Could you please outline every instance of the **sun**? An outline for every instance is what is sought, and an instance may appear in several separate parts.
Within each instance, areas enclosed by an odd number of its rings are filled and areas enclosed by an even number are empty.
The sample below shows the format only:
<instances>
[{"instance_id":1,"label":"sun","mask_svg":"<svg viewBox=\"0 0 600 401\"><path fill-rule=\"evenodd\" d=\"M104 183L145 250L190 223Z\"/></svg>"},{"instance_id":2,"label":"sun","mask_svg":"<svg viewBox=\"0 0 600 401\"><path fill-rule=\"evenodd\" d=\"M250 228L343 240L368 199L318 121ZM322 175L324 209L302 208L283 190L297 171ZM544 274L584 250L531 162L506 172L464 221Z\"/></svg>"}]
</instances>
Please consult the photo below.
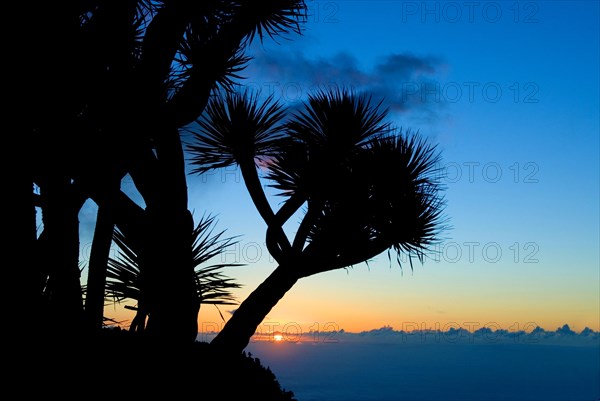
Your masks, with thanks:
<instances>
[{"instance_id":1,"label":"sun","mask_svg":"<svg viewBox=\"0 0 600 401\"><path fill-rule=\"evenodd\" d=\"M275 342L279 342L283 341L283 335L281 334L274 334L274 336L273 337Z\"/></svg>"}]
</instances>

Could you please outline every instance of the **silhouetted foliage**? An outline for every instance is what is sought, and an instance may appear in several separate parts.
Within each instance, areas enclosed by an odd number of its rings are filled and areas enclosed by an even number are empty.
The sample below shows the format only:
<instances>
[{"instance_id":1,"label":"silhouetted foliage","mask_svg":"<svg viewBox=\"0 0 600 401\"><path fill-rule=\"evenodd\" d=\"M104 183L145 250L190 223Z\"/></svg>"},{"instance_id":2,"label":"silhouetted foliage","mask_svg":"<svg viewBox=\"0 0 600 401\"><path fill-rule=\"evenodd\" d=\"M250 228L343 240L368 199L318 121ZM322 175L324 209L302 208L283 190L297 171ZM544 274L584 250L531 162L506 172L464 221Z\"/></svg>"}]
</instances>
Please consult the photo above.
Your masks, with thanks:
<instances>
[{"instance_id":1,"label":"silhouetted foliage","mask_svg":"<svg viewBox=\"0 0 600 401\"><path fill-rule=\"evenodd\" d=\"M280 131L279 123L283 115L282 104L273 101L273 95L269 96L265 102L260 103L259 93L241 92L226 92L220 97L214 97L208 104L204 115L197 121L202 131L192 131L195 136L193 142L189 144L188 149L192 155L191 163L194 168L192 172L201 174L212 169L221 168L248 162L257 162L273 154L277 149L277 140L283 137Z\"/></svg>"},{"instance_id":2,"label":"silhouetted foliage","mask_svg":"<svg viewBox=\"0 0 600 401\"><path fill-rule=\"evenodd\" d=\"M16 118L23 140L18 147L19 162L28 169L18 176L18 218L26 229L18 236L20 248L32 253L30 260L15 281L22 295L32 301L17 308L18 324L29 336L22 338L27 345L40 328L49 332L23 361L31 366L52 365L73 351L73 358L64 358L66 376L77 371L76 366L88 372L108 355L127 354L130 368L148 374L136 377L130 388L139 388L137 379L152 384L151 370L161 365L154 358L159 350L194 343L197 333L197 319L200 303L230 303L237 284L223 275L222 265L203 266L228 240L207 230L207 219L195 225L187 204L187 186L180 130L200 117L210 97L230 89L250 59L243 54L251 41L299 31L306 7L302 0L236 1L87 0L71 2L34 2L14 13L25 35L14 35L15 53L6 53L22 64L14 77L19 81ZM134 342L98 344L94 338L107 320L102 316L107 274L121 277L121 285L107 284L117 296L139 297L149 318L141 336L136 336ZM81 283L79 229L78 214L89 199L99 207L90 272L86 286ZM107 270L108 251L113 243L113 226L117 231L115 244L125 245L125 263ZM142 200L138 202L123 190L122 180L130 177ZM34 381L44 376L54 379L52 386L61 381L51 368L35 372ZM42 233L36 233L36 211L42 222ZM139 352L134 350L138 341L148 347ZM62 330L66 323L73 329Z\"/></svg>"},{"instance_id":3,"label":"silhouetted foliage","mask_svg":"<svg viewBox=\"0 0 600 401\"><path fill-rule=\"evenodd\" d=\"M300 278L369 261L385 251L408 255L412 267L412 256L421 260L439 239L439 233L445 229L443 213L444 203L439 177L440 153L420 135L395 129L387 119L387 110L364 94L339 88L310 95L303 109L287 117L284 109L270 97L261 105L259 95L245 92L212 99L188 145L195 174L237 163L240 167L246 186L257 209L267 224L267 246L271 254L280 264L272 275L247 298L215 339L214 343L239 352L246 346L254 331L270 310ZM272 210L258 177L256 159L261 160L260 167L284 200L278 212ZM305 212L292 241L284 234L283 225L303 207Z\"/></svg>"},{"instance_id":4,"label":"silhouetted foliage","mask_svg":"<svg viewBox=\"0 0 600 401\"><path fill-rule=\"evenodd\" d=\"M307 7L303 0L235 1L88 0L75 2L35 3L23 21L36 41L18 42L29 49L18 77L25 83L17 114L25 142L19 146L24 163L32 168L20 176L19 194L26 195L18 216L26 229L19 239L33 255L17 282L21 291L33 301L17 310L29 339L40 326L50 333L32 345L24 363L37 367L33 372L47 396L60 394L63 377L97 388L104 378L90 372L114 372L115 361L123 357L130 371L118 374L114 390L129 396L156 396L156 390L181 390L181 396L197 391L197 380L224 389L223 399L291 400L294 394L281 390L272 372L256 359L242 353L258 324L300 278L361 263L389 250L422 258L443 228L441 187L435 179L439 153L420 136L393 128L384 109L367 96L343 89L313 93L300 111L291 114L273 96L261 101L260 94L238 89L237 82L250 59L244 54L250 42L301 30ZM279 266L238 308L211 345L195 343L200 304L231 304L237 284L222 273L229 264L209 264L233 239L212 231L212 216L195 223L188 206L185 151L189 151L194 174L237 164L241 170L248 193L267 226L266 244ZM89 199L99 207L87 286L80 282L78 214ZM137 300L137 313L129 332L103 329L105 296ZM261 167L283 200L279 210L272 210L257 170ZM291 241L282 228L299 211L305 212ZM123 178L130 177L141 200L137 203L122 187ZM121 250L121 258L107 261L112 243ZM36 213L39 209L44 230L38 235L35 231ZM184 150L181 131L192 131L192 139ZM223 382L226 377L235 377L236 387ZM59 360L66 368L53 370ZM65 332L64 321L73 328Z\"/></svg>"},{"instance_id":5,"label":"silhouetted foliage","mask_svg":"<svg viewBox=\"0 0 600 401\"><path fill-rule=\"evenodd\" d=\"M241 287L234 280L225 276L223 272L223 268L241 266L236 263L222 263L206 265L226 248L235 243L233 237L223 237L224 231L213 233L215 226L214 216L206 216L201 219L192 233L193 245L190 262L194 270L198 302L201 304L230 305L238 304L230 290ZM145 276L147 267L144 267L144 257L139 255L145 251L133 242L133 245L123 233L115 230L113 238L119 250L119 256L108 260L106 295L107 300L120 303L129 300L137 301L137 306L126 305L128 309L136 310L137 313L131 324L131 331L144 331L146 318L148 314Z\"/></svg>"}]
</instances>

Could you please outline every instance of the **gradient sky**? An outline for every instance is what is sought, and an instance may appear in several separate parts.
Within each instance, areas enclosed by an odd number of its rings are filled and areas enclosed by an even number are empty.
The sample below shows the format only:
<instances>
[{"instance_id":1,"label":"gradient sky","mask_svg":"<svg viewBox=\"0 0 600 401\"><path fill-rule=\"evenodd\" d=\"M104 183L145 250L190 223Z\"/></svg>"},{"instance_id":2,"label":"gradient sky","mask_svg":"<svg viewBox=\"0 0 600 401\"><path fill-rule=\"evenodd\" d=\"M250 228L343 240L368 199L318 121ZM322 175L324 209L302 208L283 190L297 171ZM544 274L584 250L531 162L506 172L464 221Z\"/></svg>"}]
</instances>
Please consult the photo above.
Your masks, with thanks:
<instances>
[{"instance_id":1,"label":"gradient sky","mask_svg":"<svg viewBox=\"0 0 600 401\"><path fill-rule=\"evenodd\" d=\"M495 323L506 329L542 327L552 329L567 323L577 332L587 326L600 331L599 179L599 7L596 1L482 2L420 2L391 1L311 1L304 34L253 46L244 84L274 95L293 110L315 88L330 85L349 85L382 98L391 111L390 118L398 127L419 131L442 150L447 215L453 228L447 232L438 257L414 265L404 264L402 269L382 255L370 263L302 279L271 312L265 321L277 330L292 321L307 329L362 331L389 325L399 330L416 324L443 328L449 324L476 328ZM226 271L245 286L236 293L242 301L275 267L264 245L265 226L246 193L239 172L233 169L189 178L190 208L198 218L205 212L218 215L218 228L243 237L221 257L223 261L244 263L248 265ZM214 306L203 306L199 316L200 328L210 330L223 322ZM82 210L82 244L90 237L95 211L92 204ZM131 312L109 307L106 314L130 320ZM229 308L220 308L227 319Z\"/></svg>"}]
</instances>

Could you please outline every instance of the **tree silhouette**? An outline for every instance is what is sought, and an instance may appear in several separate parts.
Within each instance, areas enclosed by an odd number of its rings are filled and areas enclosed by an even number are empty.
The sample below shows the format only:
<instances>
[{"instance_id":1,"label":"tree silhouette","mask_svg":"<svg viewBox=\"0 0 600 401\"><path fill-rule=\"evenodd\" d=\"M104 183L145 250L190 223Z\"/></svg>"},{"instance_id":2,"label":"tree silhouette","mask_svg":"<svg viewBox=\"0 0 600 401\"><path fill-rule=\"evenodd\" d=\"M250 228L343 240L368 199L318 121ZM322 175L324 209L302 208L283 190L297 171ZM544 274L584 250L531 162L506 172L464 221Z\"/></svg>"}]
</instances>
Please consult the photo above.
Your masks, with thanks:
<instances>
[{"instance_id":1,"label":"tree silhouette","mask_svg":"<svg viewBox=\"0 0 600 401\"><path fill-rule=\"evenodd\" d=\"M226 94L211 101L200 120L189 147L195 174L234 164L239 165L247 188L256 207L268 226L266 236L268 249L279 264L272 274L242 303L212 343L233 352L241 352L246 346L257 327L272 308L300 278L365 262L390 249L407 254L410 259L415 256L421 261L444 228L442 187L437 180L440 156L438 151L417 134L399 132L386 121L387 111L366 96L342 88L311 94L304 109L285 120L283 108L269 97L262 105L257 94ZM273 211L260 184L256 164L258 160L267 171L267 177L285 200L278 211ZM286 237L282 226L304 205L305 211L292 242Z\"/></svg>"},{"instance_id":2,"label":"tree silhouette","mask_svg":"<svg viewBox=\"0 0 600 401\"><path fill-rule=\"evenodd\" d=\"M195 279L198 304L226 305L233 305L238 304L230 290L241 287L233 279L226 277L223 273L224 268L229 267L242 266L235 263L228 263L206 264L235 242L233 237L223 237L224 231L213 234L214 226L214 216L202 217L192 234L193 244L190 263L195 273ZM144 248L137 250L135 244L131 244L127 237L117 230L113 235L114 241L120 251L120 257L109 259L108 266L106 288L106 299L115 302L120 302L128 300L135 300L138 304L134 307L127 305L128 309L137 310L136 315L130 324L130 331L139 332L146 330L146 320L152 308L148 307L147 286L145 278L148 268L143 264L147 259L143 256Z\"/></svg>"},{"instance_id":3,"label":"tree silhouette","mask_svg":"<svg viewBox=\"0 0 600 401\"><path fill-rule=\"evenodd\" d=\"M361 263L390 250L422 258L443 228L441 187L435 178L439 152L417 134L403 133L388 123L386 111L366 96L345 90L320 91L310 96L302 111L290 114L273 96L262 101L259 94L238 90L237 82L250 59L244 54L251 42L291 32L300 33L307 8L303 0L238 1L132 0L84 0L69 2L36 2L15 14L32 39L18 38L12 62L23 66L15 74L19 94L14 96L17 111L13 117L19 128L17 182L10 185L17 195L14 210L21 227L15 233L17 245L31 256L9 282L16 283L18 297L33 301L15 307L16 323L29 335L20 340L28 345L40 326L57 333L75 348L87 340L91 368L113 344L91 342L103 326L106 295L137 300L137 315L130 327L145 339L132 355L141 373L151 372L155 367L176 366L173 357L163 364L158 356L194 342L198 332L197 322L200 303L228 303L237 284L223 275L223 265L203 266L230 241L210 231L211 218L194 222L188 203L185 151L181 133L199 124L188 147L196 174L234 164L239 166L252 201L267 225L266 244L279 267L246 298L212 343L210 352L226 350L239 357L261 320L300 278ZM81 283L79 212L90 199L98 206L87 285ZM257 167L264 168L284 202L275 211L264 192ZM61 360L61 346L34 349L51 363L46 374ZM288 238L282 227L299 211L305 211L294 238ZM110 260L109 251L114 244L123 252L123 260ZM136 196L123 188L125 177L134 182ZM25 366L40 366L39 359L22 358ZM77 369L80 356L63 362ZM37 235L37 211L41 212L42 231ZM110 350L126 352L130 342Z\"/></svg>"},{"instance_id":4,"label":"tree silhouette","mask_svg":"<svg viewBox=\"0 0 600 401\"><path fill-rule=\"evenodd\" d=\"M29 184L29 194L24 199L29 208L21 209L23 221L28 221L29 232L21 237L25 246L36 250L36 260L44 260L47 270L39 270L39 263L32 263L32 275L23 274L22 282L38 281L33 310L42 311L43 324L51 325L66 319L76 326L97 329L101 327L108 254L114 226L138 249L144 249L149 305L148 334L162 341L190 342L196 339L198 306L194 272L189 263L192 250L194 223L188 208L185 164L179 130L197 119L214 90L227 89L249 60L243 53L252 40L298 30L305 11L304 1L281 0L256 3L248 0L195 2L187 1L129 0L120 1L92 0L38 5L30 9L31 35L39 38L30 49L36 57L28 57L26 94L31 98L21 106L28 112L23 131L32 138L32 171L21 179ZM78 212L89 198L99 206L89 270L85 308L81 297ZM121 180L130 175L144 203L135 203L121 188ZM44 232L38 237L35 232L35 206L41 209ZM31 193L32 182L39 188L39 194ZM53 99L59 92L61 101Z\"/></svg>"}]
</instances>

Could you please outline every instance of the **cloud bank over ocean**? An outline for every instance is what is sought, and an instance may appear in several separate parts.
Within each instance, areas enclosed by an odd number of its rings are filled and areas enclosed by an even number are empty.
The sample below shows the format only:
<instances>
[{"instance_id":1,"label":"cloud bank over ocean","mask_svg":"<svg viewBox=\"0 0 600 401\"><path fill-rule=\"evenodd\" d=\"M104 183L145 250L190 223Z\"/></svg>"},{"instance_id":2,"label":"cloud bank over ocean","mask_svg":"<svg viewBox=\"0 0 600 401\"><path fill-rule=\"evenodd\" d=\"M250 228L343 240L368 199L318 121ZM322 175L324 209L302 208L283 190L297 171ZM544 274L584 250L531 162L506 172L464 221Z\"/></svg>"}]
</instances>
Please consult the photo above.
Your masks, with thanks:
<instances>
[{"instance_id":1,"label":"cloud bank over ocean","mask_svg":"<svg viewBox=\"0 0 600 401\"><path fill-rule=\"evenodd\" d=\"M587 327L579 332L575 331L567 324L552 330L547 330L532 323L525 324L521 327L516 326L508 329L502 328L497 323L487 323L483 325L473 322L467 322L460 325L456 323L447 323L442 326L438 324L434 329L424 328L424 324L419 324L415 322L407 322L403 324L403 329L397 330L390 326L386 326L376 329L356 333L343 330L328 330L303 332L301 326L295 323L288 323L281 325L271 323L259 329L250 342L277 342L274 335L278 335L277 341L291 343L337 343L341 342L354 343L360 342L377 343L486 343L490 344L501 343L520 343L533 344L537 343L571 345L593 345L600 346L600 333ZM209 342L216 335L215 331L200 332L197 340ZM216 323L204 327L217 328Z\"/></svg>"},{"instance_id":2,"label":"cloud bank over ocean","mask_svg":"<svg viewBox=\"0 0 600 401\"><path fill-rule=\"evenodd\" d=\"M466 323L461 326L457 324L448 323L445 327L438 329L417 329L417 323L404 324L413 330L395 330L391 327L387 326L377 329L355 333L337 332L334 337L344 341L392 342L429 343L514 343L520 342L532 344L537 343L578 344L600 345L600 332L596 332L587 327L580 332L573 331L567 323L553 331L548 331L538 326L526 326L519 330L502 329L497 325L488 323L486 326L478 328L476 322L470 325ZM474 327L474 330L467 330L466 326Z\"/></svg>"},{"instance_id":3,"label":"cloud bank over ocean","mask_svg":"<svg viewBox=\"0 0 600 401\"><path fill-rule=\"evenodd\" d=\"M486 328L470 331L460 328L443 331L427 330L401 331L388 327L357 333L338 332L308 333L302 335L302 341L253 341L246 349L271 368L284 388L294 391L298 401L363 401L367 400L390 401L408 400L435 401L539 401L600 400L600 333L587 329L576 332L565 325L550 332L539 327L528 332Z\"/></svg>"}]
</instances>

